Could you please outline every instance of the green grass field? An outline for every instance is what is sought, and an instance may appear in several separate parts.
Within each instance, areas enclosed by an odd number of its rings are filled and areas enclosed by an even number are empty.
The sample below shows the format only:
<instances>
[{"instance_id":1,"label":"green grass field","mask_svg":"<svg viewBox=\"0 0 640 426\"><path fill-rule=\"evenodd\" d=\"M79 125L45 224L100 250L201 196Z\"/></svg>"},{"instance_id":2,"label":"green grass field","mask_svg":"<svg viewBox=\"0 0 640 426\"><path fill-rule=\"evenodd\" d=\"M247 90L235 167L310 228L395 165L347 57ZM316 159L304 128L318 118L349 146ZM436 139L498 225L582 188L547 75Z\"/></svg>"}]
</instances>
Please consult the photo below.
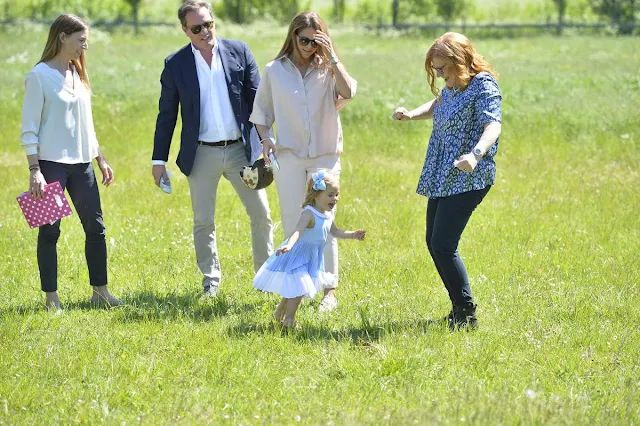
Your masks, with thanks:
<instances>
[{"instance_id":1,"label":"green grass field","mask_svg":"<svg viewBox=\"0 0 640 426\"><path fill-rule=\"evenodd\" d=\"M220 184L216 226L224 278L221 296L214 301L200 299L200 279L193 253L188 185L173 162L178 149L171 149L174 194L167 196L152 184L150 161L163 57L187 42L177 29L148 30L141 39L92 31L88 58L94 93L93 107L99 140L116 173L116 183L101 191L108 235L110 287L128 306L112 310L91 309L83 251L83 234L76 215L64 220L59 247L61 316L44 312L35 254L37 231L28 228L14 198L28 186L27 162L19 144L23 78L39 58L46 34L38 28L0 33L0 117L0 178L0 424L492 424L640 424L639 227L640 185L640 38L530 38L475 41L477 48L498 68L503 99L503 123L496 184L473 217L460 244L479 309L479 331L454 333L426 322L448 312L448 299L427 253L423 235L426 199L414 194L431 126L426 122L399 123L388 119L395 106L414 107L430 98L422 63L431 39L376 36L359 30L335 30L334 38L346 66L359 83L358 97L342 112L345 141L339 226L367 228L366 242L341 242L340 308L328 316L317 313L318 300L303 303L299 314L302 330L285 336L268 325L277 298L252 290L249 222L229 184ZM248 41L261 68L279 49L285 30L223 28L218 33ZM278 242L282 239L276 190L268 188Z\"/></svg>"}]
</instances>

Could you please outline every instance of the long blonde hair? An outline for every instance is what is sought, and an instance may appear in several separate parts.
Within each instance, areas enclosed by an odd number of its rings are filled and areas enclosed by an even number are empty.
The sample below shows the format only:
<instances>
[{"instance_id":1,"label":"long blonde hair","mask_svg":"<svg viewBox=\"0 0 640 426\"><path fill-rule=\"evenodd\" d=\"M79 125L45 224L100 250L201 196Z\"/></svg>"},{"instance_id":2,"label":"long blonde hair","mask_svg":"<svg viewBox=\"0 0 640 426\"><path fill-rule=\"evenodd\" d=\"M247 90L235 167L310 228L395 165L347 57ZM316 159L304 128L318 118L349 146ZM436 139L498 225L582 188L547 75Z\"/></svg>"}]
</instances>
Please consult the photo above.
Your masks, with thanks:
<instances>
[{"instance_id":1,"label":"long blonde hair","mask_svg":"<svg viewBox=\"0 0 640 426\"><path fill-rule=\"evenodd\" d=\"M88 25L75 15L69 14L64 14L57 17L50 27L47 41L44 48L42 55L38 63L47 62L57 56L61 48L60 34L64 33L69 36L74 33L88 30ZM71 61L81 80L86 87L90 90L90 84L86 68L85 53L83 49L78 59Z\"/></svg>"},{"instance_id":2,"label":"long blonde hair","mask_svg":"<svg viewBox=\"0 0 640 426\"><path fill-rule=\"evenodd\" d=\"M313 28L317 31L321 31L328 35L328 29L325 23L317 13L308 11L306 12L301 12L293 18L289 26L287 36L280 51L275 59L278 59L284 56L288 56L292 54L295 48L297 42L296 38L299 31L309 28ZM318 44L318 48L311 58L313 60L316 56L322 58L322 66L327 67L329 66L328 61L330 59L325 53L323 49Z\"/></svg>"},{"instance_id":3,"label":"long blonde hair","mask_svg":"<svg viewBox=\"0 0 640 426\"><path fill-rule=\"evenodd\" d=\"M301 207L303 208L307 206L313 206L316 199L323 190L321 189L314 189L314 177L318 173L323 173L324 176L322 178L327 188L331 187L339 191L339 182L337 177L328 170L322 169L317 172L312 174L309 178L307 182L304 200Z\"/></svg>"},{"instance_id":4,"label":"long blonde hair","mask_svg":"<svg viewBox=\"0 0 640 426\"><path fill-rule=\"evenodd\" d=\"M431 91L437 98L440 98L440 92L435 85L436 76L432 66L433 57L438 57L445 60L450 64L454 66L457 77L462 83L461 89L464 90L468 85L471 79L480 72L488 72L497 78L498 74L493 69L491 65L477 52L468 38L462 34L453 32L448 32L436 39L426 54L425 66Z\"/></svg>"}]
</instances>

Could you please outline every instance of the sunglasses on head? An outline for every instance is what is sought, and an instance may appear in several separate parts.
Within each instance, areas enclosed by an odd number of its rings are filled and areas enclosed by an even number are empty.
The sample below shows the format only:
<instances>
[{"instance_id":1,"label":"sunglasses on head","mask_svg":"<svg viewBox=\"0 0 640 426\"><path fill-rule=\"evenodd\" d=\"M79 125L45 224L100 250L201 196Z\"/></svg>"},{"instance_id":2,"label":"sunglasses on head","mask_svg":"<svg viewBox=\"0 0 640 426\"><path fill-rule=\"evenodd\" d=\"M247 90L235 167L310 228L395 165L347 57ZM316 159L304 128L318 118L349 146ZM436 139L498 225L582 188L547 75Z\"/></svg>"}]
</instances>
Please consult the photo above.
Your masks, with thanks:
<instances>
[{"instance_id":1,"label":"sunglasses on head","mask_svg":"<svg viewBox=\"0 0 640 426\"><path fill-rule=\"evenodd\" d=\"M204 24L194 25L190 27L189 26L190 31L194 34L199 34L202 30L203 28L207 28L208 30L212 29L214 25L214 21L209 21L207 22L202 23Z\"/></svg>"},{"instance_id":2,"label":"sunglasses on head","mask_svg":"<svg viewBox=\"0 0 640 426\"><path fill-rule=\"evenodd\" d=\"M301 37L299 37L299 41L302 46L306 46L310 44L312 48L316 48L318 45L318 43L316 41L303 36Z\"/></svg>"}]
</instances>

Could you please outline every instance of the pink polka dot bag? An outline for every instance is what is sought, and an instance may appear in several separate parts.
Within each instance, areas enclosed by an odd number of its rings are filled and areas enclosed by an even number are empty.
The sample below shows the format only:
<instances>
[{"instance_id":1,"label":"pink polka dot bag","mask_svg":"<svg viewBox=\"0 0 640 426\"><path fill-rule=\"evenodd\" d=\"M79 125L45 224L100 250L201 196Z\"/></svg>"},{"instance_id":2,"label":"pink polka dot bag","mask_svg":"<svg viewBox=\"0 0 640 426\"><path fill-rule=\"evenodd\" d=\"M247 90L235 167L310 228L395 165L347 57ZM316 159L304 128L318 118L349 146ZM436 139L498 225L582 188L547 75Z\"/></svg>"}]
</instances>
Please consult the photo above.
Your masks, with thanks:
<instances>
[{"instance_id":1,"label":"pink polka dot bag","mask_svg":"<svg viewBox=\"0 0 640 426\"><path fill-rule=\"evenodd\" d=\"M49 184L45 185L44 195L43 199L35 200L30 196L29 192L24 192L17 197L17 201L30 227L34 228L53 223L62 218L71 215L72 211L66 198L63 190L59 182L54 182Z\"/></svg>"}]
</instances>

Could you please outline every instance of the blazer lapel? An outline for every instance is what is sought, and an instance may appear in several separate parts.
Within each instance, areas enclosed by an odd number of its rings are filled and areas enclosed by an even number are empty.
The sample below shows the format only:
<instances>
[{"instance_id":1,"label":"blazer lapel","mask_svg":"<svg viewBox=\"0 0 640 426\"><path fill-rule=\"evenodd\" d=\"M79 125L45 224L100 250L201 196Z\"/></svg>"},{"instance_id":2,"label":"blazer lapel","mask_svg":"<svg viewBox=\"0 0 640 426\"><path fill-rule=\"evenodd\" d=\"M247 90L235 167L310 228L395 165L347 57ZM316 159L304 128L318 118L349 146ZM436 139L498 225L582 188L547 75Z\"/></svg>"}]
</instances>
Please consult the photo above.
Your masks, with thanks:
<instances>
[{"instance_id":1,"label":"blazer lapel","mask_svg":"<svg viewBox=\"0 0 640 426\"><path fill-rule=\"evenodd\" d=\"M199 113L200 99L200 92L197 71L196 66L195 57L191 49L191 45L188 45L185 53L185 57L181 62L182 66L182 70L185 82L187 86L191 92L193 96L194 101L194 105Z\"/></svg>"},{"instance_id":2,"label":"blazer lapel","mask_svg":"<svg viewBox=\"0 0 640 426\"><path fill-rule=\"evenodd\" d=\"M218 51L222 64L228 89L232 83L231 78L230 69L235 63L235 59L233 53L227 49L225 43L224 39L218 39Z\"/></svg>"}]
</instances>

